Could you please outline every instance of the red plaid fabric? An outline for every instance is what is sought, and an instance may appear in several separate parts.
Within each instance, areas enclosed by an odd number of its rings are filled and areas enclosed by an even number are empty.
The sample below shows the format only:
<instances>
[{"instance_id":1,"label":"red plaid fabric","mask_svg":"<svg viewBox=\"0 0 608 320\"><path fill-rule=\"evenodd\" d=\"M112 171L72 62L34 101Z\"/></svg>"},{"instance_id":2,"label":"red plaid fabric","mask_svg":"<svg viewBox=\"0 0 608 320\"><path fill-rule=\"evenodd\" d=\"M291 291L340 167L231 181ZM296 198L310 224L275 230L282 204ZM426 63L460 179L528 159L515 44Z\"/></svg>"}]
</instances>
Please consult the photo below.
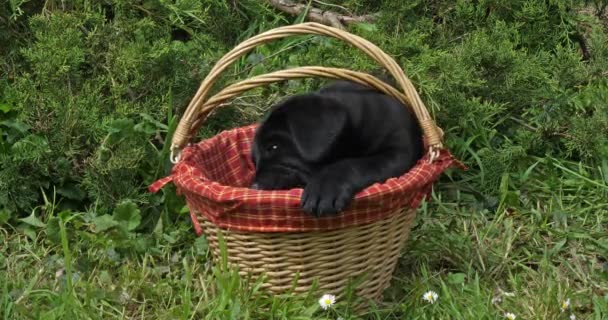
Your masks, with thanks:
<instances>
[{"instance_id":1,"label":"red plaid fabric","mask_svg":"<svg viewBox=\"0 0 608 320\"><path fill-rule=\"evenodd\" d=\"M416 208L422 199L429 195L433 183L445 169L454 165L463 166L446 150L442 150L439 157L432 163L428 163L428 155L423 158L410 171L399 177L389 179L384 183L375 183L357 194L349 209L337 215L317 218L299 209L302 188L270 191L248 189L254 175L254 166L250 159L250 148L257 125L251 125L222 132L215 136L184 148L179 162L173 167L171 175L157 181L148 188L152 192L156 192L171 180L176 185L178 193L184 195L191 212L191 217L196 233L200 235L202 231L194 214L202 214L210 221L222 228L234 230L254 232L300 232L337 229L369 223L385 217L404 207Z\"/></svg>"}]
</instances>

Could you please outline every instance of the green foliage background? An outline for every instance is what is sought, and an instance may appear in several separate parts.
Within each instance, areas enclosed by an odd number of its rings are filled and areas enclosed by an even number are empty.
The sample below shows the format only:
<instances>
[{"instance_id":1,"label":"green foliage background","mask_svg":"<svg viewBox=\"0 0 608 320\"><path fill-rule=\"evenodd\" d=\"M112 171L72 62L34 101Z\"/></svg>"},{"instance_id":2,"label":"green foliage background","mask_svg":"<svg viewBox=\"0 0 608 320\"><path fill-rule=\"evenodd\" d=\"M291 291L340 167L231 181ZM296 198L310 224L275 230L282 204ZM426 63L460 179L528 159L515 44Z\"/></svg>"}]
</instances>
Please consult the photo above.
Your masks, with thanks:
<instances>
[{"instance_id":1,"label":"green foliage background","mask_svg":"<svg viewBox=\"0 0 608 320\"><path fill-rule=\"evenodd\" d=\"M57 237L60 224L52 212L73 212L82 215L82 224L112 236L102 245L80 233L87 245L145 252L154 243L192 243L183 229L190 231L183 203L170 186L158 194L147 193L147 185L170 172L167 145L179 117L213 63L240 41L266 30L303 20L284 16L258 0L161 0L43 1L11 0L0 3L0 224L7 222L34 238L30 228L45 225ZM331 2L348 8L356 14L381 12L378 22L350 27L349 31L370 39L395 58L415 84L430 111L444 131L447 147L471 168L466 172L449 172L436 187L436 199L457 202L484 213L535 205L563 193L564 172L574 172L599 188L589 194L578 180L565 187L582 192L563 201L574 203L608 203L608 35L606 21L595 15L604 2L555 0L403 1L348 0ZM226 71L218 86L272 70L305 65L338 66L373 72L376 66L361 53L340 42L321 37L302 36L278 41L259 47ZM312 79L280 83L248 93L213 116L200 132L199 139L258 119L271 104L283 96L316 88L324 81ZM37 209L46 212L52 206L49 221L32 220ZM467 248L443 247L445 257ZM173 222L181 227L166 231ZM604 232L598 238L608 239Z\"/></svg>"},{"instance_id":2,"label":"green foliage background","mask_svg":"<svg viewBox=\"0 0 608 320\"><path fill-rule=\"evenodd\" d=\"M164 154L159 153L171 114L180 113L205 73L219 56L243 38L287 21L279 21L259 2L245 1L235 8L225 2L209 1L145 1L141 3L127 1L48 3L43 7L28 3L18 6L13 2L4 6L3 54L2 103L10 118L4 120L2 163L0 171L0 206L12 212L27 212L40 203L42 193L56 193L66 200L61 203L83 209L93 206L103 213L124 199L132 199L143 205L151 202L143 187L164 172ZM480 3L419 1L406 5L388 2L378 7L385 13L377 26L353 30L374 40L384 49L395 56L415 83L445 131L449 146L473 167L484 167L487 173L476 188L485 195L492 194L502 174L527 166L531 156L581 159L591 164L600 164L608 155L607 83L608 39L597 21L576 14L567 2L485 1ZM371 69L370 61L342 44L324 39L313 40L266 64L238 74L238 79L268 69L307 64L339 65L359 69ZM584 33L591 48L588 61L582 61L579 44L571 40L574 33ZM276 46L269 45L250 57L268 57ZM267 94L262 94L255 103L265 107ZM231 127L233 123L225 120L219 127ZM178 41L179 34L187 37L189 41ZM296 84L294 91L305 88Z\"/></svg>"},{"instance_id":3,"label":"green foliage background","mask_svg":"<svg viewBox=\"0 0 608 320\"><path fill-rule=\"evenodd\" d=\"M238 42L271 27L291 23L257 1L241 1L237 5L216 1L116 1L91 2L48 2L43 6L12 1L3 6L1 91L3 111L0 177L0 207L15 213L28 212L42 201L42 194L56 194L65 207L106 212L126 198L145 206L158 204L144 187L167 171L166 154L161 153L172 114L180 114L213 62ZM445 133L448 146L474 169L483 168L484 175L470 186L486 197L493 194L503 173L516 172L529 166L534 156L581 160L595 167L608 159L608 99L606 75L608 56L608 40L601 24L589 16L580 15L568 1L487 1L475 2L427 1L350 3L357 11L380 10L384 13L378 24L351 30L375 41L379 46L397 58L420 91ZM367 58L342 43L320 37L301 41L290 39L263 46L238 65L223 80L232 81L265 71L297 65L334 65L369 71L375 67ZM211 133L256 119L241 108L240 112L233 110L217 117L206 131ZM277 85L273 88L289 93L314 88L320 82L312 80ZM580 44L573 40L574 34L584 34L590 54L586 62L581 59ZM263 90L250 103L265 108L273 98L271 91ZM292 48L283 54L272 56L278 50ZM265 63L249 66L263 58Z\"/></svg>"}]
</instances>

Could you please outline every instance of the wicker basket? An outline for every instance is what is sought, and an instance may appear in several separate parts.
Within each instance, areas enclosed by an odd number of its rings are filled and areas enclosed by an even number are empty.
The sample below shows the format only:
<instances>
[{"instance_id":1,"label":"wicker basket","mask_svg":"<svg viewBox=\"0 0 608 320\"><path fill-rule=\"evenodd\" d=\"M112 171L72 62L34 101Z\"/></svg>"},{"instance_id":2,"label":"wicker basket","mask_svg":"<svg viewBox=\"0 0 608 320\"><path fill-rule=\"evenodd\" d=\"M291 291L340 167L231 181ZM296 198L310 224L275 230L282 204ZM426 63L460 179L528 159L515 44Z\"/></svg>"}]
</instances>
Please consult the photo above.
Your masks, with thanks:
<instances>
[{"instance_id":1,"label":"wicker basket","mask_svg":"<svg viewBox=\"0 0 608 320\"><path fill-rule=\"evenodd\" d=\"M398 99L413 111L423 131L429 153L428 158L432 163L442 149L442 132L434 123L412 84L394 60L377 47L365 39L341 30L316 23L304 23L270 30L244 41L219 60L206 77L190 103L173 136L171 160L176 164L179 160L181 151L195 135L200 126L210 114L228 100L245 91L269 83L297 78L318 77L349 80L378 89ZM219 227L208 220L202 212L195 213L202 230L207 237L215 260L220 258L218 234L221 233L226 243L229 264L238 266L242 275L250 274L255 278L265 275L263 287L274 293L294 292L301 293L308 291L316 280L322 292L329 292L340 296L352 277L362 277L362 281L356 290L357 295L365 299L377 300L388 286L397 261L409 232L416 213L415 209L409 207L394 211L378 221L368 224L334 230L310 232L248 232L229 230ZM258 45L271 40L302 34L312 34L330 36L347 42L360 49L391 73L402 90L401 92L370 75L345 69L321 67L299 67L258 76L230 85L209 98L209 92L216 79L229 65Z\"/></svg>"},{"instance_id":2,"label":"wicker basket","mask_svg":"<svg viewBox=\"0 0 608 320\"><path fill-rule=\"evenodd\" d=\"M310 290L317 279L318 288L324 292L342 294L349 281L354 280L362 281L356 289L358 298L377 300L388 285L415 216L415 209L397 211L385 219L366 225L330 231L299 233L275 233L226 231L217 227L200 215L197 215L212 249L214 258L220 257L218 233L221 232L227 248L229 263L238 265L241 275L266 276L261 287L275 293L284 293L290 291L297 293L304 293Z\"/></svg>"}]
</instances>

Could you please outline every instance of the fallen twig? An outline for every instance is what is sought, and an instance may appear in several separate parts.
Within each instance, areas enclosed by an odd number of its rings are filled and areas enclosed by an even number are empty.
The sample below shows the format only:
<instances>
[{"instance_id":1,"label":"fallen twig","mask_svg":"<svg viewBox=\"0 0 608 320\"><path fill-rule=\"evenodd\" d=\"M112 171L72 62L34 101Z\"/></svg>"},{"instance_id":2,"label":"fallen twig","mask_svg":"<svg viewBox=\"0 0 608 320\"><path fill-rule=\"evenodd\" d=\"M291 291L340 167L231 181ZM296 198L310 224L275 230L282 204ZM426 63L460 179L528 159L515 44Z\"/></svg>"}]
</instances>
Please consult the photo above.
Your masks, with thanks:
<instances>
[{"instance_id":1,"label":"fallen twig","mask_svg":"<svg viewBox=\"0 0 608 320\"><path fill-rule=\"evenodd\" d=\"M308 20L320 23L334 27L344 29L344 25L349 25L355 23L368 22L372 22L378 17L378 13L358 16L346 15L326 10L311 7L308 8L307 17ZM307 5L298 3L288 0L269 0L269 3L275 8L286 13L296 16L301 14L307 10Z\"/></svg>"}]
</instances>

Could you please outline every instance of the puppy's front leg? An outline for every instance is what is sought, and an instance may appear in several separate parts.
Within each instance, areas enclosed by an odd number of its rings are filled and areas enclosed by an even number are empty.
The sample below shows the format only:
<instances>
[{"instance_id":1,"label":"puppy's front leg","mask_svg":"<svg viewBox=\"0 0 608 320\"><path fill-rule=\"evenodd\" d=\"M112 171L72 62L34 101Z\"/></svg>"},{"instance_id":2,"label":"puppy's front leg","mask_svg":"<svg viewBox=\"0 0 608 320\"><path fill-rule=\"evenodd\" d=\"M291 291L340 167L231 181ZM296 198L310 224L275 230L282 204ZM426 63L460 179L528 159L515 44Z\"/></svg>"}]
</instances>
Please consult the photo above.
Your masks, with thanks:
<instances>
[{"instance_id":1,"label":"puppy's front leg","mask_svg":"<svg viewBox=\"0 0 608 320\"><path fill-rule=\"evenodd\" d=\"M301 206L304 210L317 216L337 213L347 207L358 192L377 182L383 182L389 178L401 175L412 165L413 160L408 158L404 152L386 152L386 153L365 157L344 159L327 166L309 180L304 190L301 200Z\"/></svg>"}]
</instances>

